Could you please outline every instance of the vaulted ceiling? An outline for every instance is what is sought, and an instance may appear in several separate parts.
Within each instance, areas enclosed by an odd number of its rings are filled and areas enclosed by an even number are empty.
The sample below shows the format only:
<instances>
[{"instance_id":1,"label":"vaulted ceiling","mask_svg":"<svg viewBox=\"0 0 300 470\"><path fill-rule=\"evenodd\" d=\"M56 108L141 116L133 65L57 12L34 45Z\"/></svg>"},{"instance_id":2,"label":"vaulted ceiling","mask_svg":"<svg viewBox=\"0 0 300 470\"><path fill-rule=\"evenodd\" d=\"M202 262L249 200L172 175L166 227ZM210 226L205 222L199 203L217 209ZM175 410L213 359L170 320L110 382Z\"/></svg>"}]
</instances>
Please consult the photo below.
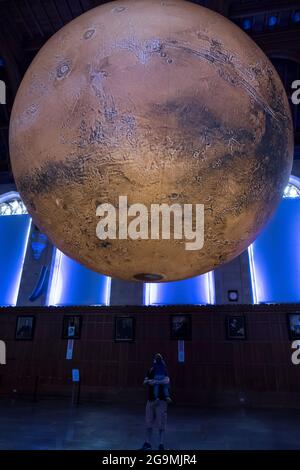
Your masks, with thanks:
<instances>
[{"instance_id":1,"label":"vaulted ceiling","mask_svg":"<svg viewBox=\"0 0 300 470\"><path fill-rule=\"evenodd\" d=\"M101 0L0 0L0 79L5 81L7 88L7 105L0 105L0 182L8 182L13 181L10 165L8 143L8 130L10 113L15 94L26 70L37 52L50 37L64 25L84 12L96 6L108 2ZM194 2L215 10L232 20L250 35L272 60L281 76L289 95L292 91L291 86L292 81L300 78L300 0L194 0ZM300 158L300 112L296 106L291 104L294 117L296 150L294 158Z\"/></svg>"}]
</instances>

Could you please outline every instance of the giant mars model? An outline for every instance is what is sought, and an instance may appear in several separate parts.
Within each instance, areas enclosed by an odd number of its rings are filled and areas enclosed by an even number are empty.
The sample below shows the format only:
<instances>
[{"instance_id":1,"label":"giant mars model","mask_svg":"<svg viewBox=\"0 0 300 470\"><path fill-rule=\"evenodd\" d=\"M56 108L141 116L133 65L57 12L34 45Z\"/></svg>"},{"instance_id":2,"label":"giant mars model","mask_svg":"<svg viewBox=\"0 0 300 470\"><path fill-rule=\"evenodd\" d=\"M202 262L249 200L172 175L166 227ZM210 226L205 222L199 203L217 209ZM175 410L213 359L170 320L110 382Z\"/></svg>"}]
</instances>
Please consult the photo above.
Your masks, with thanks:
<instances>
[{"instance_id":1,"label":"giant mars model","mask_svg":"<svg viewBox=\"0 0 300 470\"><path fill-rule=\"evenodd\" d=\"M17 187L34 221L64 253L98 272L127 280L172 281L194 276L211 270L241 253L254 240L270 218L281 198L291 170L293 151L292 125L288 101L281 82L271 63L251 39L236 26L221 16L205 8L180 0L126 0L109 3L92 10L74 20L55 34L40 51L29 68L18 91L11 118L10 137L11 160ZM122 239L100 240L96 234L96 208L105 202L117 207L120 194L128 197L128 204L204 204L205 236L203 249L196 251L185 250L185 240Z\"/></svg>"}]
</instances>

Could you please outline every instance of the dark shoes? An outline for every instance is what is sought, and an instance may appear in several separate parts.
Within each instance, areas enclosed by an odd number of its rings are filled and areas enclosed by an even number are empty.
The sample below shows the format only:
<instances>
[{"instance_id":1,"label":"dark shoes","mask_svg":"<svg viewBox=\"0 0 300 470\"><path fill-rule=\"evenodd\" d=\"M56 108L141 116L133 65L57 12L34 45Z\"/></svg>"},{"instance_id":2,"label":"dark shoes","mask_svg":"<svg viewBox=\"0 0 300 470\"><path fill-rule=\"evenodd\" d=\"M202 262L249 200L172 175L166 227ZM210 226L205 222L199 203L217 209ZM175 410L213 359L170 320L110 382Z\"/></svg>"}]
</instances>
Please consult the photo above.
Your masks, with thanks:
<instances>
[{"instance_id":1,"label":"dark shoes","mask_svg":"<svg viewBox=\"0 0 300 470\"><path fill-rule=\"evenodd\" d=\"M152 450L152 447L150 443L149 442L145 442L142 447L141 450L147 451L148 450ZM164 445L162 444L160 444L158 448L159 451L164 451L165 449Z\"/></svg>"},{"instance_id":2,"label":"dark shoes","mask_svg":"<svg viewBox=\"0 0 300 470\"><path fill-rule=\"evenodd\" d=\"M151 444L147 442L145 442L142 447L141 450L151 450L152 448Z\"/></svg>"}]
</instances>

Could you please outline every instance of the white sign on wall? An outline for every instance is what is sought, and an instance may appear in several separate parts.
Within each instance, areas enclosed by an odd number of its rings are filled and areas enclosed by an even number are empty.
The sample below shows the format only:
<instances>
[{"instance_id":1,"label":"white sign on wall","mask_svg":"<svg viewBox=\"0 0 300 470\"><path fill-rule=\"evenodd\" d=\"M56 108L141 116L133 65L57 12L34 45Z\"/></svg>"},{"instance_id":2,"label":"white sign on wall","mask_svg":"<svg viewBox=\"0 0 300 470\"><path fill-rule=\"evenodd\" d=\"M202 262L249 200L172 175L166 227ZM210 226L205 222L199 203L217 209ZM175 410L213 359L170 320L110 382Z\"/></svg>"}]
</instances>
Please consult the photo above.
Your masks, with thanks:
<instances>
[{"instance_id":1,"label":"white sign on wall","mask_svg":"<svg viewBox=\"0 0 300 470\"><path fill-rule=\"evenodd\" d=\"M68 340L67 346L66 357L67 360L72 360L73 356L74 340L70 339L72 340Z\"/></svg>"},{"instance_id":2,"label":"white sign on wall","mask_svg":"<svg viewBox=\"0 0 300 470\"><path fill-rule=\"evenodd\" d=\"M184 344L184 340L178 340L178 362L180 363L184 363L185 361L185 353Z\"/></svg>"},{"instance_id":3,"label":"white sign on wall","mask_svg":"<svg viewBox=\"0 0 300 470\"><path fill-rule=\"evenodd\" d=\"M72 381L75 382L80 382L80 374L79 369L72 369Z\"/></svg>"},{"instance_id":4,"label":"white sign on wall","mask_svg":"<svg viewBox=\"0 0 300 470\"><path fill-rule=\"evenodd\" d=\"M0 80L0 104L4 105L5 103L6 105L6 86L3 80Z\"/></svg>"},{"instance_id":5,"label":"white sign on wall","mask_svg":"<svg viewBox=\"0 0 300 470\"><path fill-rule=\"evenodd\" d=\"M6 345L4 341L0 341L0 365L5 365L6 363Z\"/></svg>"}]
</instances>

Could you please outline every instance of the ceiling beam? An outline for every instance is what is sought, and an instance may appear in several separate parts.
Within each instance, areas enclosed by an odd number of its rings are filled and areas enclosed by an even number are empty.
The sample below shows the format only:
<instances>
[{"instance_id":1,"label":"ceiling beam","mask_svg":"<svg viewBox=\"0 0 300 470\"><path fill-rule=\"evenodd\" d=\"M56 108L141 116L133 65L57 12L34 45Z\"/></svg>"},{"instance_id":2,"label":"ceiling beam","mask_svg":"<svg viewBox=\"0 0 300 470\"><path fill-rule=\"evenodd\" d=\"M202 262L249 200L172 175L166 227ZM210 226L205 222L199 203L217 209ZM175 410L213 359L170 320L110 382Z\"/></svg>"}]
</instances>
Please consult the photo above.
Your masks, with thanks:
<instances>
[{"instance_id":1,"label":"ceiling beam","mask_svg":"<svg viewBox=\"0 0 300 470\"><path fill-rule=\"evenodd\" d=\"M206 0L205 5L208 8L221 14L226 17L228 17L230 9L230 6L233 0Z\"/></svg>"},{"instance_id":2,"label":"ceiling beam","mask_svg":"<svg viewBox=\"0 0 300 470\"><path fill-rule=\"evenodd\" d=\"M49 38L50 40L51 35L47 35L47 36L35 38L31 40L32 39L25 41L24 40L23 47L25 52L35 52L39 51L42 47L47 41Z\"/></svg>"},{"instance_id":3,"label":"ceiling beam","mask_svg":"<svg viewBox=\"0 0 300 470\"><path fill-rule=\"evenodd\" d=\"M262 1L252 4L234 4L230 10L229 15L231 19L236 19L261 14L269 14L275 12L280 12L300 9L299 1L295 0L260 0Z\"/></svg>"},{"instance_id":4,"label":"ceiling beam","mask_svg":"<svg viewBox=\"0 0 300 470\"><path fill-rule=\"evenodd\" d=\"M300 50L299 46L300 40L300 29L295 29L291 30L281 31L276 30L260 33L256 33L251 35L251 37L262 49L268 57L279 57L297 61L300 62Z\"/></svg>"}]
</instances>

